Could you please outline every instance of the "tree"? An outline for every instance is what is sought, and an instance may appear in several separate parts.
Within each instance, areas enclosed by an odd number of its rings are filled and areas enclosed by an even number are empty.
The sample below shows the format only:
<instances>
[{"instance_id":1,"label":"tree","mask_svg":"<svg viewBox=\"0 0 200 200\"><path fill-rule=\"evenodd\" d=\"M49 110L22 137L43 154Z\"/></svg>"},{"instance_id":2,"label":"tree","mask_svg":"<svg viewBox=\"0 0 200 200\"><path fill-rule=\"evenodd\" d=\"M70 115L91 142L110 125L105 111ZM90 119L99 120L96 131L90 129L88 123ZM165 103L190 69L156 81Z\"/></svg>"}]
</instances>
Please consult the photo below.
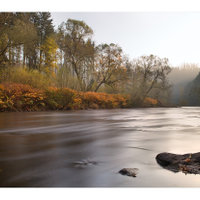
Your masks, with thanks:
<instances>
[{"instance_id":1,"label":"tree","mask_svg":"<svg viewBox=\"0 0 200 200\"><path fill-rule=\"evenodd\" d=\"M42 52L40 46L42 46L45 42L46 39L52 35L54 35L54 32L53 19L51 19L51 13L49 12L34 12L30 13L26 13L27 17L28 15L28 20L34 25L37 32L37 41L31 44L30 42L26 47L25 45L25 57L29 58L28 59L28 62L29 68L38 69L40 72L41 70L42 58Z\"/></svg>"},{"instance_id":2,"label":"tree","mask_svg":"<svg viewBox=\"0 0 200 200\"><path fill-rule=\"evenodd\" d=\"M80 87L81 91L87 91L89 87L92 77L91 75L94 68L94 53L95 55L94 43L91 39L93 34L93 30L83 21L74 20L69 18L65 24L63 23L59 26L57 34L57 41L59 45L59 48L63 51L65 55L64 54L65 65L70 69L70 67L77 77Z\"/></svg>"},{"instance_id":3,"label":"tree","mask_svg":"<svg viewBox=\"0 0 200 200\"><path fill-rule=\"evenodd\" d=\"M6 54L9 50L9 59L11 56L11 52L12 48L21 46L24 44L34 40L36 36L36 32L34 27L33 24L29 23L26 23L26 21L19 19L15 13L0 13L0 59L1 63L8 60L8 58Z\"/></svg>"},{"instance_id":4,"label":"tree","mask_svg":"<svg viewBox=\"0 0 200 200\"><path fill-rule=\"evenodd\" d=\"M37 34L34 25L29 21L26 20L25 15L20 15L17 13L13 13L9 12L11 13L0 13L0 75L1 81L6 80L10 77L11 67L13 68L15 66L20 65L20 60L22 49L24 52L24 47L28 44L33 42L34 44Z\"/></svg>"},{"instance_id":5,"label":"tree","mask_svg":"<svg viewBox=\"0 0 200 200\"><path fill-rule=\"evenodd\" d=\"M39 46L42 46L45 42L46 39L53 34L54 34L54 30L53 21L51 18L51 13L49 12L39 12L35 18L36 19L35 24L38 33L39 39L38 44L39 42ZM38 66L39 71L41 71L42 57L42 52L40 47L39 49L40 53L39 62L39 68Z\"/></svg>"},{"instance_id":6,"label":"tree","mask_svg":"<svg viewBox=\"0 0 200 200\"><path fill-rule=\"evenodd\" d=\"M95 92L97 92L101 85L105 84L115 89L115 85L121 81L125 79L125 77L126 69L125 69L122 57L122 50L118 45L111 43L110 45L106 44L102 44L97 47L96 49L95 68L95 74L97 85Z\"/></svg>"},{"instance_id":7,"label":"tree","mask_svg":"<svg viewBox=\"0 0 200 200\"><path fill-rule=\"evenodd\" d=\"M57 48L58 50L58 45L57 45L55 40L54 37L47 37L43 45L40 46L41 56L41 66L43 63L43 67L41 67L41 71L42 71L48 74L54 75L55 73L55 71L52 71L56 68L58 68L57 65L58 55Z\"/></svg>"},{"instance_id":8,"label":"tree","mask_svg":"<svg viewBox=\"0 0 200 200\"><path fill-rule=\"evenodd\" d=\"M133 79L137 79L137 86L135 91L135 95L136 97L138 93L140 93L140 97L143 99L154 90L157 90L156 94L158 98L160 92L163 91L170 91L171 86L169 84L167 80L167 75L171 72L171 68L169 64L169 62L167 58L162 59L156 56L152 55L149 56L142 56L135 60L134 60L133 64L134 68L134 73L137 75L133 77L135 78Z\"/></svg>"}]
</instances>

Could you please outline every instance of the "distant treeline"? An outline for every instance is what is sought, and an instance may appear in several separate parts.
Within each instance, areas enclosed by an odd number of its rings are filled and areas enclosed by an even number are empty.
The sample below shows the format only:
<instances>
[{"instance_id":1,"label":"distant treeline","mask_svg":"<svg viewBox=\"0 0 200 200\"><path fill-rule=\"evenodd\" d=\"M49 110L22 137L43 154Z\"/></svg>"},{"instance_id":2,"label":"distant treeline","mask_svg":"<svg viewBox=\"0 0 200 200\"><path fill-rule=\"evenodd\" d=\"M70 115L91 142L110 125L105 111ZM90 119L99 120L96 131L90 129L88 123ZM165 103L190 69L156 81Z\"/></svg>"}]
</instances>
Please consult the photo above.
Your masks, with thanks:
<instances>
[{"instance_id":1,"label":"distant treeline","mask_svg":"<svg viewBox=\"0 0 200 200\"><path fill-rule=\"evenodd\" d=\"M177 67L173 67L171 73L168 75L169 81L172 85L172 101L175 105L182 106L199 106L200 104L199 93L200 95L198 88L200 88L200 74L199 76L200 69L200 65L198 64L190 63L184 63Z\"/></svg>"}]
</instances>

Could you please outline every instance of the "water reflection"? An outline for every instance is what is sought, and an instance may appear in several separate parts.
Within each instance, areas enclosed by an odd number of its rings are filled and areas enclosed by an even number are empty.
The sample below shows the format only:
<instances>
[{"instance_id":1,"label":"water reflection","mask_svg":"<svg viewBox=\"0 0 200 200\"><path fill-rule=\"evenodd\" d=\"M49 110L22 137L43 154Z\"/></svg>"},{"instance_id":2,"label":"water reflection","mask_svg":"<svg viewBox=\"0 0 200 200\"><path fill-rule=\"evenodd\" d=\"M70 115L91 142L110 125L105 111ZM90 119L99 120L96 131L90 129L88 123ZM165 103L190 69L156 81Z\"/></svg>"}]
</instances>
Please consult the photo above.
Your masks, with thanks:
<instances>
[{"instance_id":1,"label":"water reflection","mask_svg":"<svg viewBox=\"0 0 200 200\"><path fill-rule=\"evenodd\" d=\"M155 157L158 153L164 152L181 153L179 154L199 152L199 142L200 137L199 133L200 129L199 119L200 115L200 108L194 108L184 108L128 109L81 111L51 112L11 113L0 113L0 171L0 186L4 187L9 186L29 186L33 187L37 186L52 187L177 187L200 187L200 176L179 174L175 174L160 167L156 162ZM118 174L119 169L126 168L139 168L138 177L134 179ZM85 163L85 159L97 164L83 164L85 167L77 167L74 163L81 162Z\"/></svg>"}]
</instances>

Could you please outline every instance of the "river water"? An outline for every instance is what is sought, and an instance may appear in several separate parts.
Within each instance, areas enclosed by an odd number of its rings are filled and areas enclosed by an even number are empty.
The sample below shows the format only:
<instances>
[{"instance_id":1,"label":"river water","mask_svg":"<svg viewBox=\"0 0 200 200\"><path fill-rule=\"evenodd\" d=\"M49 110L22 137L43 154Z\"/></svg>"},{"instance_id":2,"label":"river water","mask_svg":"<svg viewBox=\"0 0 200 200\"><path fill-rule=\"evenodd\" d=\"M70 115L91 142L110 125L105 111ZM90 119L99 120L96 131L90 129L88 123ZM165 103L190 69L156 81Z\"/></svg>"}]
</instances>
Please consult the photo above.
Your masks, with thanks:
<instances>
[{"instance_id":1,"label":"river water","mask_svg":"<svg viewBox=\"0 0 200 200\"><path fill-rule=\"evenodd\" d=\"M156 155L162 152L168 152L181 154L199 152L200 150L200 107L183 107L181 108L157 108L135 109L92 110L68 111L36 112L20 112L0 113L0 187L7 187L11 186L18 187L200 187L200 175L183 174L182 172L174 173L165 169L158 165L155 159ZM125 167L130 168L138 168L138 174L135 178L122 175L117 172Z\"/></svg>"}]
</instances>

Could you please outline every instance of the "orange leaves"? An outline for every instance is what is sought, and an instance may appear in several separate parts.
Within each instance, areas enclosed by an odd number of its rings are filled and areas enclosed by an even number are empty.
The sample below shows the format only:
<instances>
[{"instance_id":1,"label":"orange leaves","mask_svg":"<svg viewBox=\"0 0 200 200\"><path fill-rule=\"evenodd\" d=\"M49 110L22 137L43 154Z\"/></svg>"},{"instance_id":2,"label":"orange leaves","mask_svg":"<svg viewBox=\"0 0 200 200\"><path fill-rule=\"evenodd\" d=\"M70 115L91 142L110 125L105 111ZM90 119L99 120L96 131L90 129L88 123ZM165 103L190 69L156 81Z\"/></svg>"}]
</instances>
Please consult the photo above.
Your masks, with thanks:
<instances>
[{"instance_id":1,"label":"orange leaves","mask_svg":"<svg viewBox=\"0 0 200 200\"><path fill-rule=\"evenodd\" d=\"M42 91L35 89L28 85L19 84L13 83L5 83L4 85L3 83L4 90L1 94L0 101L0 111L5 111L3 110L12 111L21 110L25 111L38 110L38 105L44 97L42 93Z\"/></svg>"},{"instance_id":2,"label":"orange leaves","mask_svg":"<svg viewBox=\"0 0 200 200\"><path fill-rule=\"evenodd\" d=\"M27 85L11 83L6 83L0 86L0 111L26 111L41 110L58 109L62 110L71 109L85 109L90 108L94 109L101 108L118 108L127 107L129 96L130 95L124 96L117 94L111 94L91 92L85 92L87 93L80 92L67 88L62 88L51 87L46 90L40 90L30 87L32 86Z\"/></svg>"},{"instance_id":3,"label":"orange leaves","mask_svg":"<svg viewBox=\"0 0 200 200\"><path fill-rule=\"evenodd\" d=\"M188 159L183 160L186 162L190 162L191 160L192 155L190 154Z\"/></svg>"},{"instance_id":4,"label":"orange leaves","mask_svg":"<svg viewBox=\"0 0 200 200\"><path fill-rule=\"evenodd\" d=\"M0 84L0 91L3 91L4 89L3 85Z\"/></svg>"},{"instance_id":5,"label":"orange leaves","mask_svg":"<svg viewBox=\"0 0 200 200\"><path fill-rule=\"evenodd\" d=\"M95 104L98 105L99 108L116 108L125 107L127 104L127 99L121 96L123 95L115 94L98 93L94 92L88 92L84 93L80 93L81 99L82 97L83 105L84 107L89 108L93 106L90 106Z\"/></svg>"},{"instance_id":6,"label":"orange leaves","mask_svg":"<svg viewBox=\"0 0 200 200\"><path fill-rule=\"evenodd\" d=\"M183 160L186 162L190 162L192 160L188 159Z\"/></svg>"},{"instance_id":7,"label":"orange leaves","mask_svg":"<svg viewBox=\"0 0 200 200\"><path fill-rule=\"evenodd\" d=\"M153 107L157 105L158 104L158 100L147 97L146 97L144 101L144 106L153 106Z\"/></svg>"},{"instance_id":8,"label":"orange leaves","mask_svg":"<svg viewBox=\"0 0 200 200\"><path fill-rule=\"evenodd\" d=\"M73 99L71 103L69 103L68 107L71 109L80 109L82 106L82 100L80 98L77 98Z\"/></svg>"}]
</instances>

